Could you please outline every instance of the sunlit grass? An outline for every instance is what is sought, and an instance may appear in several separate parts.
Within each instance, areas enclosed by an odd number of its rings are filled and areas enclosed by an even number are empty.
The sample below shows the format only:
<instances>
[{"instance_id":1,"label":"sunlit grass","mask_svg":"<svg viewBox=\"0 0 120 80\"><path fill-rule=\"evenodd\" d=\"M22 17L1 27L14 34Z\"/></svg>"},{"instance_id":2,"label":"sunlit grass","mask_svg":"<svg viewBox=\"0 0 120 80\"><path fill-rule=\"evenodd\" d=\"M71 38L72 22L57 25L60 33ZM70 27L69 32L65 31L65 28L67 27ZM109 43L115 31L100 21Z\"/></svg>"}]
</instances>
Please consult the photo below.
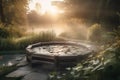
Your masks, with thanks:
<instances>
[{"instance_id":1,"label":"sunlit grass","mask_svg":"<svg viewBox=\"0 0 120 80\"><path fill-rule=\"evenodd\" d=\"M33 34L19 38L12 38L8 37L10 38L6 38L2 39L1 37L0 42L0 51L7 50L25 50L25 48L29 45L34 43L41 42L50 41L57 40L55 33L51 31L46 31L48 32L42 32L38 34Z\"/></svg>"}]
</instances>

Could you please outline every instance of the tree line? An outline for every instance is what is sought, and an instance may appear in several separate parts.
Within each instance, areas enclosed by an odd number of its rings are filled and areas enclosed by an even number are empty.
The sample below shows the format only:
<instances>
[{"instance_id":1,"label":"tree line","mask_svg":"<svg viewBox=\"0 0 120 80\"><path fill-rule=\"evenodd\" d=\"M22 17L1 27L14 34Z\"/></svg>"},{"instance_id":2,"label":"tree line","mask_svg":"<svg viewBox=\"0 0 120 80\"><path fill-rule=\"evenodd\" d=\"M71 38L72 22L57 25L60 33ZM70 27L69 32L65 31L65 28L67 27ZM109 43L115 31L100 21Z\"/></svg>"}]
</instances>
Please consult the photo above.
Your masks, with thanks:
<instances>
[{"instance_id":1,"label":"tree line","mask_svg":"<svg viewBox=\"0 0 120 80\"><path fill-rule=\"evenodd\" d=\"M28 0L0 0L0 22L1 22L7 25L7 24L11 24L24 25L26 21L26 16L27 10Z\"/></svg>"},{"instance_id":2,"label":"tree line","mask_svg":"<svg viewBox=\"0 0 120 80\"><path fill-rule=\"evenodd\" d=\"M120 4L119 0L63 0L65 1L59 4L56 4L56 6L60 7L65 10L64 16L62 17L69 18L82 18L90 20L94 22L102 22L112 25L116 26L120 25L120 7L119 3ZM34 21L34 17L35 15L32 14L36 14L31 12L27 14L27 12L29 0L0 0L0 20L2 23L9 24L18 24L22 25L26 23L27 19L29 20L33 20L30 18L32 17ZM39 21L43 22L44 21L44 17L40 17L41 20ZM38 20L35 20L36 21ZM35 18L36 19L36 17Z\"/></svg>"}]
</instances>

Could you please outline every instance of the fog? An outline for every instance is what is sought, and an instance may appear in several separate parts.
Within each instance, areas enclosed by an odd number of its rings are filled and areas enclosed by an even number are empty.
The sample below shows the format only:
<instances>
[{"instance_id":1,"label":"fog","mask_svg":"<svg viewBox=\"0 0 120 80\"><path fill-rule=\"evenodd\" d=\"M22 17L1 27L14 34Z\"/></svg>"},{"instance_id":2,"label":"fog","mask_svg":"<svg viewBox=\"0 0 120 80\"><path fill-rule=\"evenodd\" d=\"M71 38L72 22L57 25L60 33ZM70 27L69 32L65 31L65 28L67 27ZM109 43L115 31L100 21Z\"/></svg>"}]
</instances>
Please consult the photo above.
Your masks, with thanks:
<instances>
[{"instance_id":1,"label":"fog","mask_svg":"<svg viewBox=\"0 0 120 80\"><path fill-rule=\"evenodd\" d=\"M45 32L48 31L52 31L59 37L63 37L77 39L87 39L88 31L89 24L87 23L85 23L85 21L81 19L77 19L76 18L72 19L65 19L61 21L57 20L53 21L55 22L45 23L46 24L42 23L36 25L34 24L35 25L28 24L27 33L31 33L38 34L43 31Z\"/></svg>"}]
</instances>

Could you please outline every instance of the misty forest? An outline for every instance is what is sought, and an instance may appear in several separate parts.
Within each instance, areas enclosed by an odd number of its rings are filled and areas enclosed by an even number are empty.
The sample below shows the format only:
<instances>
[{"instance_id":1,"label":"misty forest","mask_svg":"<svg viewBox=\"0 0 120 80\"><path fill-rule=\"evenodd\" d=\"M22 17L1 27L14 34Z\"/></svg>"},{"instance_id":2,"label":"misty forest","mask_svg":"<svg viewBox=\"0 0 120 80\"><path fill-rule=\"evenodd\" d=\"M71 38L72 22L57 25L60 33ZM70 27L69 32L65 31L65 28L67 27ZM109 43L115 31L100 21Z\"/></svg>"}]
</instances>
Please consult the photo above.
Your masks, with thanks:
<instances>
[{"instance_id":1,"label":"misty forest","mask_svg":"<svg viewBox=\"0 0 120 80\"><path fill-rule=\"evenodd\" d=\"M120 80L120 0L0 0L0 80ZM59 62L64 56L63 62L67 61L68 56L71 59L68 64L72 64L72 54L75 58L75 53L81 53L77 57L78 61L75 66L70 66L64 67L60 65L58 67ZM47 64L43 64L41 67L41 64L32 64L33 58L44 60L48 62L54 61L57 66L50 67L54 65ZM35 54L39 53L41 55L42 50L45 55L49 56L49 58L44 58L34 57ZM51 59L53 56L54 53L54 58L52 61ZM87 51L89 54L86 55ZM28 48L31 49L32 50L28 50ZM55 49L52 51L50 50Z\"/></svg>"}]
</instances>

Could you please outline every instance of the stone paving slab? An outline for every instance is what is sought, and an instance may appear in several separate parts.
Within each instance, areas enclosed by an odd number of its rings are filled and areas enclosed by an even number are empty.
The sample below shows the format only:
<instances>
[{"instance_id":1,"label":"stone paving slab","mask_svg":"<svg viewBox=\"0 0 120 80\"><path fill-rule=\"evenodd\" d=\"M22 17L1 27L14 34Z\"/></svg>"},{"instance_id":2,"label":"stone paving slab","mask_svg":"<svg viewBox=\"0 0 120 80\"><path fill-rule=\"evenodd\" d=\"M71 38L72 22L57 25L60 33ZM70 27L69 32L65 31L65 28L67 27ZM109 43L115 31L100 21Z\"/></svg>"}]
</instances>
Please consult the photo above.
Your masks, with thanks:
<instances>
[{"instance_id":1,"label":"stone paving slab","mask_svg":"<svg viewBox=\"0 0 120 80\"><path fill-rule=\"evenodd\" d=\"M7 75L6 77L8 77L9 74L9 77L16 77L17 74L19 78L21 75L26 75L31 72L35 72L35 70L33 70L37 68L34 68L33 68L28 65L26 66L21 67Z\"/></svg>"},{"instance_id":2,"label":"stone paving slab","mask_svg":"<svg viewBox=\"0 0 120 80\"><path fill-rule=\"evenodd\" d=\"M22 80L47 80L48 79L48 75L49 71L44 69L43 67L47 66L45 67L49 67L51 66L43 65L45 66L40 66L32 67L30 65L26 65L26 66L21 67L7 75L5 76L8 77L19 77L24 76Z\"/></svg>"},{"instance_id":3,"label":"stone paving slab","mask_svg":"<svg viewBox=\"0 0 120 80\"><path fill-rule=\"evenodd\" d=\"M21 70L17 69L19 70L14 71L6 76L7 77L17 77L24 76L30 73L32 71L25 71Z\"/></svg>"},{"instance_id":4,"label":"stone paving slab","mask_svg":"<svg viewBox=\"0 0 120 80\"><path fill-rule=\"evenodd\" d=\"M23 67L18 68L18 70L25 71L31 71L32 73L33 69L33 68L28 65Z\"/></svg>"},{"instance_id":5,"label":"stone paving slab","mask_svg":"<svg viewBox=\"0 0 120 80\"><path fill-rule=\"evenodd\" d=\"M48 75L41 73L33 72L25 76L24 77L22 80L47 80L48 79Z\"/></svg>"},{"instance_id":6,"label":"stone paving slab","mask_svg":"<svg viewBox=\"0 0 120 80\"><path fill-rule=\"evenodd\" d=\"M27 63L26 58L25 56L17 65L19 68L19 66L23 66L28 65L28 61Z\"/></svg>"}]
</instances>

